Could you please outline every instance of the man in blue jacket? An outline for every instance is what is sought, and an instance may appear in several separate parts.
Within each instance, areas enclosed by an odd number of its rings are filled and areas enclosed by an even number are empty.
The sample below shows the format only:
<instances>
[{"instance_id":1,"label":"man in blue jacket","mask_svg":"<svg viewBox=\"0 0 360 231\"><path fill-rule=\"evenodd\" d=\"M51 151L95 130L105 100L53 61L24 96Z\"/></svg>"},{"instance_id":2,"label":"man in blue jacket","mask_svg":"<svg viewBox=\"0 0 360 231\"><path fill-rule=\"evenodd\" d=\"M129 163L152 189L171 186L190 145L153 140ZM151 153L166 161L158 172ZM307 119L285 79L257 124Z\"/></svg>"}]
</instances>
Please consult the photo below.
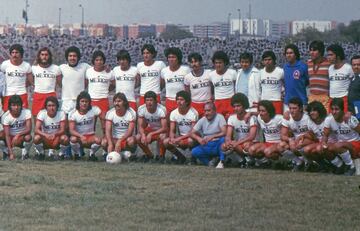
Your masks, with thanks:
<instances>
[{"instance_id":1,"label":"man in blue jacket","mask_svg":"<svg viewBox=\"0 0 360 231\"><path fill-rule=\"evenodd\" d=\"M284 72L285 92L285 96L284 101L285 105L288 105L290 99L295 97L299 97L302 101L303 105L306 106L308 102L307 94L306 89L309 83L308 68L306 64L300 60L300 55L299 50L297 46L293 44L290 44L285 47L284 54L286 58L287 62L284 66Z\"/></svg>"}]
</instances>

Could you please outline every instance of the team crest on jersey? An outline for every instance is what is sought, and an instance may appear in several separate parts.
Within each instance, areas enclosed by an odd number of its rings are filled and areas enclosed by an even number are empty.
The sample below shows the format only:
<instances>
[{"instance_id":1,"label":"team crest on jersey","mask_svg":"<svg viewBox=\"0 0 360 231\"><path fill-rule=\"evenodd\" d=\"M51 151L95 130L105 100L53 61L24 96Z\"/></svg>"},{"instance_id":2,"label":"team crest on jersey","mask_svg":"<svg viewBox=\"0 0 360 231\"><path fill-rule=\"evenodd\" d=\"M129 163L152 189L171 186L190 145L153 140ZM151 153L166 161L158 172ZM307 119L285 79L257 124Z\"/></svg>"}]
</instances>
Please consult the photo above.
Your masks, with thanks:
<instances>
[{"instance_id":1,"label":"team crest on jersey","mask_svg":"<svg viewBox=\"0 0 360 231\"><path fill-rule=\"evenodd\" d=\"M293 78L295 79L299 79L300 77L300 71L299 70L295 70L293 74Z\"/></svg>"}]
</instances>

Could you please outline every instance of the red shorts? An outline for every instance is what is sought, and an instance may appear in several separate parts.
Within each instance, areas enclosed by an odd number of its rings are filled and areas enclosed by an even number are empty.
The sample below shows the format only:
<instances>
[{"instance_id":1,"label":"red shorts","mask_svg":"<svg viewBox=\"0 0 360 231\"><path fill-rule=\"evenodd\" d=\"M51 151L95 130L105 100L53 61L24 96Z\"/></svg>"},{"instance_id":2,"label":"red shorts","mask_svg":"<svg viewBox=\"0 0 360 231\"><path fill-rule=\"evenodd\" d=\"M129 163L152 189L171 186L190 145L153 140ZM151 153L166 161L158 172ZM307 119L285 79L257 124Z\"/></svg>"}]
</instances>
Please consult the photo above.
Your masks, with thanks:
<instances>
[{"instance_id":1,"label":"red shorts","mask_svg":"<svg viewBox=\"0 0 360 231\"><path fill-rule=\"evenodd\" d=\"M129 102L129 107L133 109L136 113L137 111L137 106L136 102L129 101L128 104Z\"/></svg>"},{"instance_id":2,"label":"red shorts","mask_svg":"<svg viewBox=\"0 0 360 231\"><path fill-rule=\"evenodd\" d=\"M273 147L271 146L276 145L279 143L275 142L271 143L273 142L265 142L262 144L264 144L266 148Z\"/></svg>"},{"instance_id":3,"label":"red shorts","mask_svg":"<svg viewBox=\"0 0 360 231\"><path fill-rule=\"evenodd\" d=\"M45 108L45 102L47 97L52 96L56 97L56 93L55 92L47 93L40 93L34 92L33 96L32 111L32 115L35 116L39 113L39 111Z\"/></svg>"},{"instance_id":4,"label":"red shorts","mask_svg":"<svg viewBox=\"0 0 360 231\"><path fill-rule=\"evenodd\" d=\"M22 94L24 95L19 95L22 100L22 107L24 108L28 108L28 95L26 94ZM8 111L8 103L11 96L4 96L3 99L3 111Z\"/></svg>"},{"instance_id":5,"label":"red shorts","mask_svg":"<svg viewBox=\"0 0 360 231\"><path fill-rule=\"evenodd\" d=\"M53 139L54 140L49 140L43 137L42 138L43 144L45 149L58 149L60 144L60 136L58 136Z\"/></svg>"},{"instance_id":6,"label":"red shorts","mask_svg":"<svg viewBox=\"0 0 360 231\"><path fill-rule=\"evenodd\" d=\"M173 99L166 98L165 104L167 115L167 116L171 115L169 114L178 107L176 100L171 100Z\"/></svg>"},{"instance_id":7,"label":"red shorts","mask_svg":"<svg viewBox=\"0 0 360 231\"><path fill-rule=\"evenodd\" d=\"M109 102L108 98L105 98L101 99L93 99L91 100L91 104L92 106L96 106L100 108L101 110L101 114L106 114L106 113L109 109Z\"/></svg>"},{"instance_id":8,"label":"red shorts","mask_svg":"<svg viewBox=\"0 0 360 231\"><path fill-rule=\"evenodd\" d=\"M139 106L143 105L144 103L145 105L145 100L143 95L140 95L139 102ZM161 103L160 94L157 94L157 102L160 103Z\"/></svg>"},{"instance_id":9,"label":"red shorts","mask_svg":"<svg viewBox=\"0 0 360 231\"><path fill-rule=\"evenodd\" d=\"M343 100L344 104L344 112L348 112L348 97L346 96L340 98L344 99ZM329 114L331 111L331 105L333 98L330 98L329 101L329 112L328 110Z\"/></svg>"},{"instance_id":10,"label":"red shorts","mask_svg":"<svg viewBox=\"0 0 360 231\"><path fill-rule=\"evenodd\" d=\"M161 134L156 134L158 135L152 135L151 140L151 142L158 140L159 140L160 137L158 136ZM145 130L145 135L147 135L154 130L149 127L147 127L143 130Z\"/></svg>"},{"instance_id":11,"label":"red shorts","mask_svg":"<svg viewBox=\"0 0 360 231\"><path fill-rule=\"evenodd\" d=\"M275 109L275 114L279 114L282 115L283 113L283 102L281 101L271 101Z\"/></svg>"},{"instance_id":12,"label":"red shorts","mask_svg":"<svg viewBox=\"0 0 360 231\"><path fill-rule=\"evenodd\" d=\"M200 103L192 102L191 105L198 113L200 119L204 114L204 109L205 101L204 103Z\"/></svg>"},{"instance_id":13,"label":"red shorts","mask_svg":"<svg viewBox=\"0 0 360 231\"><path fill-rule=\"evenodd\" d=\"M125 149L128 145L127 144L127 140L125 139L126 140L122 140L120 146L121 150ZM115 143L116 145L116 143L118 139L117 138L113 138L114 145Z\"/></svg>"},{"instance_id":14,"label":"red shorts","mask_svg":"<svg viewBox=\"0 0 360 231\"><path fill-rule=\"evenodd\" d=\"M350 143L352 144L353 150L352 157L355 158L353 159L360 158L360 141L351 141Z\"/></svg>"},{"instance_id":15,"label":"red shorts","mask_svg":"<svg viewBox=\"0 0 360 231\"><path fill-rule=\"evenodd\" d=\"M227 99L225 99L215 100L216 111L224 116L226 120L233 112L233 109L231 105L231 98Z\"/></svg>"}]
</instances>

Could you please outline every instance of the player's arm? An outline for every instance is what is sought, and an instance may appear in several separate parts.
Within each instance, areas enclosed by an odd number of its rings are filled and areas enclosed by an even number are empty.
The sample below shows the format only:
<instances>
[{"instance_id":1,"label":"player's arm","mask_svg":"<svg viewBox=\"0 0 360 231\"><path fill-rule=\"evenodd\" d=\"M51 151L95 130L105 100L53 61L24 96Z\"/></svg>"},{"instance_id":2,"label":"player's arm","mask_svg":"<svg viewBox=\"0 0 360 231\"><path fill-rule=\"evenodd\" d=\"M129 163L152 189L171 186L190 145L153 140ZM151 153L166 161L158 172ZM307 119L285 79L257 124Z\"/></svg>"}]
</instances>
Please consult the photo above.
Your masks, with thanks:
<instances>
[{"instance_id":1,"label":"player's arm","mask_svg":"<svg viewBox=\"0 0 360 231\"><path fill-rule=\"evenodd\" d=\"M26 76L26 86L28 87L29 86L33 86L34 84L34 78L32 73L30 72L31 73L27 73Z\"/></svg>"},{"instance_id":2,"label":"player's arm","mask_svg":"<svg viewBox=\"0 0 360 231\"><path fill-rule=\"evenodd\" d=\"M60 122L60 126L59 130L55 133L54 132L54 136L57 136L55 137L59 136L64 135L66 130L66 119L61 121Z\"/></svg>"},{"instance_id":3,"label":"player's arm","mask_svg":"<svg viewBox=\"0 0 360 231\"><path fill-rule=\"evenodd\" d=\"M105 136L108 143L108 152L112 151L114 148L114 146L112 138L112 121L108 120L106 120L105 123Z\"/></svg>"},{"instance_id":4,"label":"player's arm","mask_svg":"<svg viewBox=\"0 0 360 231\"><path fill-rule=\"evenodd\" d=\"M202 145L206 143L207 142L203 143L203 138L200 136L198 131L194 128L193 128L190 133L190 137L197 141L198 143L202 144Z\"/></svg>"},{"instance_id":5,"label":"player's arm","mask_svg":"<svg viewBox=\"0 0 360 231\"><path fill-rule=\"evenodd\" d=\"M140 85L140 77L139 72L135 77L135 88L139 87Z\"/></svg>"},{"instance_id":6,"label":"player's arm","mask_svg":"<svg viewBox=\"0 0 360 231\"><path fill-rule=\"evenodd\" d=\"M327 148L328 139L330 135L331 131L331 129L326 127L324 127L323 132L323 136L321 142L324 148Z\"/></svg>"},{"instance_id":7,"label":"player's arm","mask_svg":"<svg viewBox=\"0 0 360 231\"><path fill-rule=\"evenodd\" d=\"M225 143L228 143L232 141L233 135L233 126L229 125L228 125L226 129Z\"/></svg>"},{"instance_id":8,"label":"player's arm","mask_svg":"<svg viewBox=\"0 0 360 231\"><path fill-rule=\"evenodd\" d=\"M161 117L160 124L161 122L161 127L158 129L154 131L149 133L148 136L149 136L152 135L150 136L157 135L162 133L166 133L168 129L167 126L167 121L166 117L162 118Z\"/></svg>"},{"instance_id":9,"label":"player's arm","mask_svg":"<svg viewBox=\"0 0 360 231\"><path fill-rule=\"evenodd\" d=\"M32 129L32 122L30 118L26 120L25 123L25 127L24 131L18 133L17 136L21 136L30 134Z\"/></svg>"},{"instance_id":10,"label":"player's arm","mask_svg":"<svg viewBox=\"0 0 360 231\"><path fill-rule=\"evenodd\" d=\"M120 142L123 140L125 140L130 137L133 136L133 133L135 129L135 121L130 121L129 124L127 131L125 133L122 138L117 141L118 142L122 143Z\"/></svg>"},{"instance_id":11,"label":"player's arm","mask_svg":"<svg viewBox=\"0 0 360 231\"><path fill-rule=\"evenodd\" d=\"M238 141L237 140L237 145L242 144L246 142L251 142L255 140L257 132L258 127L256 125L252 125L254 126L251 126L249 132L248 136L247 136L244 138Z\"/></svg>"},{"instance_id":12,"label":"player's arm","mask_svg":"<svg viewBox=\"0 0 360 231\"><path fill-rule=\"evenodd\" d=\"M115 79L114 79L110 81L109 87L109 91L113 91L115 88Z\"/></svg>"},{"instance_id":13,"label":"player's arm","mask_svg":"<svg viewBox=\"0 0 360 231\"><path fill-rule=\"evenodd\" d=\"M62 75L60 74L56 76L56 86L57 88L61 88L62 86Z\"/></svg>"},{"instance_id":14,"label":"player's arm","mask_svg":"<svg viewBox=\"0 0 360 231\"><path fill-rule=\"evenodd\" d=\"M287 127L283 125L281 127L281 140L285 142L289 142L291 138L291 133L288 127Z\"/></svg>"},{"instance_id":15,"label":"player's arm","mask_svg":"<svg viewBox=\"0 0 360 231\"><path fill-rule=\"evenodd\" d=\"M172 140L175 139L176 135L176 122L174 121L170 121L169 137L171 141Z\"/></svg>"},{"instance_id":16,"label":"player's arm","mask_svg":"<svg viewBox=\"0 0 360 231\"><path fill-rule=\"evenodd\" d=\"M146 122L144 117L138 117L138 128L139 134L142 136L140 137L146 136L145 133Z\"/></svg>"},{"instance_id":17,"label":"player's arm","mask_svg":"<svg viewBox=\"0 0 360 231\"><path fill-rule=\"evenodd\" d=\"M3 126L4 128L5 139L9 153L10 160L13 160L15 157L13 150L13 145L11 141L10 132L10 127L9 125L5 125Z\"/></svg>"},{"instance_id":18,"label":"player's arm","mask_svg":"<svg viewBox=\"0 0 360 231\"><path fill-rule=\"evenodd\" d=\"M188 132L190 133L180 136L178 136L175 140L175 142L188 138L191 138L191 132ZM196 122L197 121L192 121L191 126L191 128L193 128Z\"/></svg>"},{"instance_id":19,"label":"player's arm","mask_svg":"<svg viewBox=\"0 0 360 231\"><path fill-rule=\"evenodd\" d=\"M47 134L43 132L41 126L42 128L42 121L38 119L37 119L35 123L35 127L34 132L35 134L45 137L47 137Z\"/></svg>"},{"instance_id":20,"label":"player's arm","mask_svg":"<svg viewBox=\"0 0 360 231\"><path fill-rule=\"evenodd\" d=\"M165 80L162 78L160 78L160 89L162 90L165 86Z\"/></svg>"},{"instance_id":21,"label":"player's arm","mask_svg":"<svg viewBox=\"0 0 360 231\"><path fill-rule=\"evenodd\" d=\"M75 121L70 120L69 123L69 131L71 135L79 138L80 139L84 136L80 134L76 129L76 125Z\"/></svg>"}]
</instances>

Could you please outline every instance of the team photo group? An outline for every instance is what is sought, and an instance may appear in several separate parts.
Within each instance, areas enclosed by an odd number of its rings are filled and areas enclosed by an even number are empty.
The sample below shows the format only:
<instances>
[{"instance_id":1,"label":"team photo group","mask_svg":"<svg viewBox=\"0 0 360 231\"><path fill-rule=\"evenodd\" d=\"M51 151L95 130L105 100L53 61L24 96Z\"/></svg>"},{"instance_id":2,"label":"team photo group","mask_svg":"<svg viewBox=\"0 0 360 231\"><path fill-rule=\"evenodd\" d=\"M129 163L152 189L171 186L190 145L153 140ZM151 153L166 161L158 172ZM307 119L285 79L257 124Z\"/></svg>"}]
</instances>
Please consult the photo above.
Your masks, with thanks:
<instances>
[{"instance_id":1,"label":"team photo group","mask_svg":"<svg viewBox=\"0 0 360 231\"><path fill-rule=\"evenodd\" d=\"M40 160L85 159L96 161L100 158L109 161L110 154L117 153L123 160L140 162L203 165L221 168L228 167L287 169L293 171L317 171L348 175L360 174L360 111L360 56L346 57L343 47L335 43L326 47L322 41L312 41L308 49L310 60L301 61L299 49L295 44L287 44L281 52L287 62L281 67L277 64L277 55L271 50L264 50L260 60L254 60L250 52L243 52L238 59L241 68L236 70L231 67L228 54L220 50L214 52L211 59L214 70L205 69L202 56L198 53L192 53L185 58L180 48L168 47L164 53L167 63L157 60L157 51L153 44L146 44L141 47L142 61L134 65L127 49L118 51L116 57L108 57L100 50L94 50L90 65L81 61L81 50L75 46L68 47L64 52L66 64L54 65L51 49L44 47L39 49L33 65L23 60L24 48L19 44L12 44L9 49L10 58L1 63L0 89L2 94L2 103L0 133L0 147L4 160L27 159L34 147L34 158ZM117 66L112 68L106 63L106 59L117 59ZM21 156L15 151L14 147L21 148ZM83 156L88 148L88 156Z\"/></svg>"}]
</instances>

